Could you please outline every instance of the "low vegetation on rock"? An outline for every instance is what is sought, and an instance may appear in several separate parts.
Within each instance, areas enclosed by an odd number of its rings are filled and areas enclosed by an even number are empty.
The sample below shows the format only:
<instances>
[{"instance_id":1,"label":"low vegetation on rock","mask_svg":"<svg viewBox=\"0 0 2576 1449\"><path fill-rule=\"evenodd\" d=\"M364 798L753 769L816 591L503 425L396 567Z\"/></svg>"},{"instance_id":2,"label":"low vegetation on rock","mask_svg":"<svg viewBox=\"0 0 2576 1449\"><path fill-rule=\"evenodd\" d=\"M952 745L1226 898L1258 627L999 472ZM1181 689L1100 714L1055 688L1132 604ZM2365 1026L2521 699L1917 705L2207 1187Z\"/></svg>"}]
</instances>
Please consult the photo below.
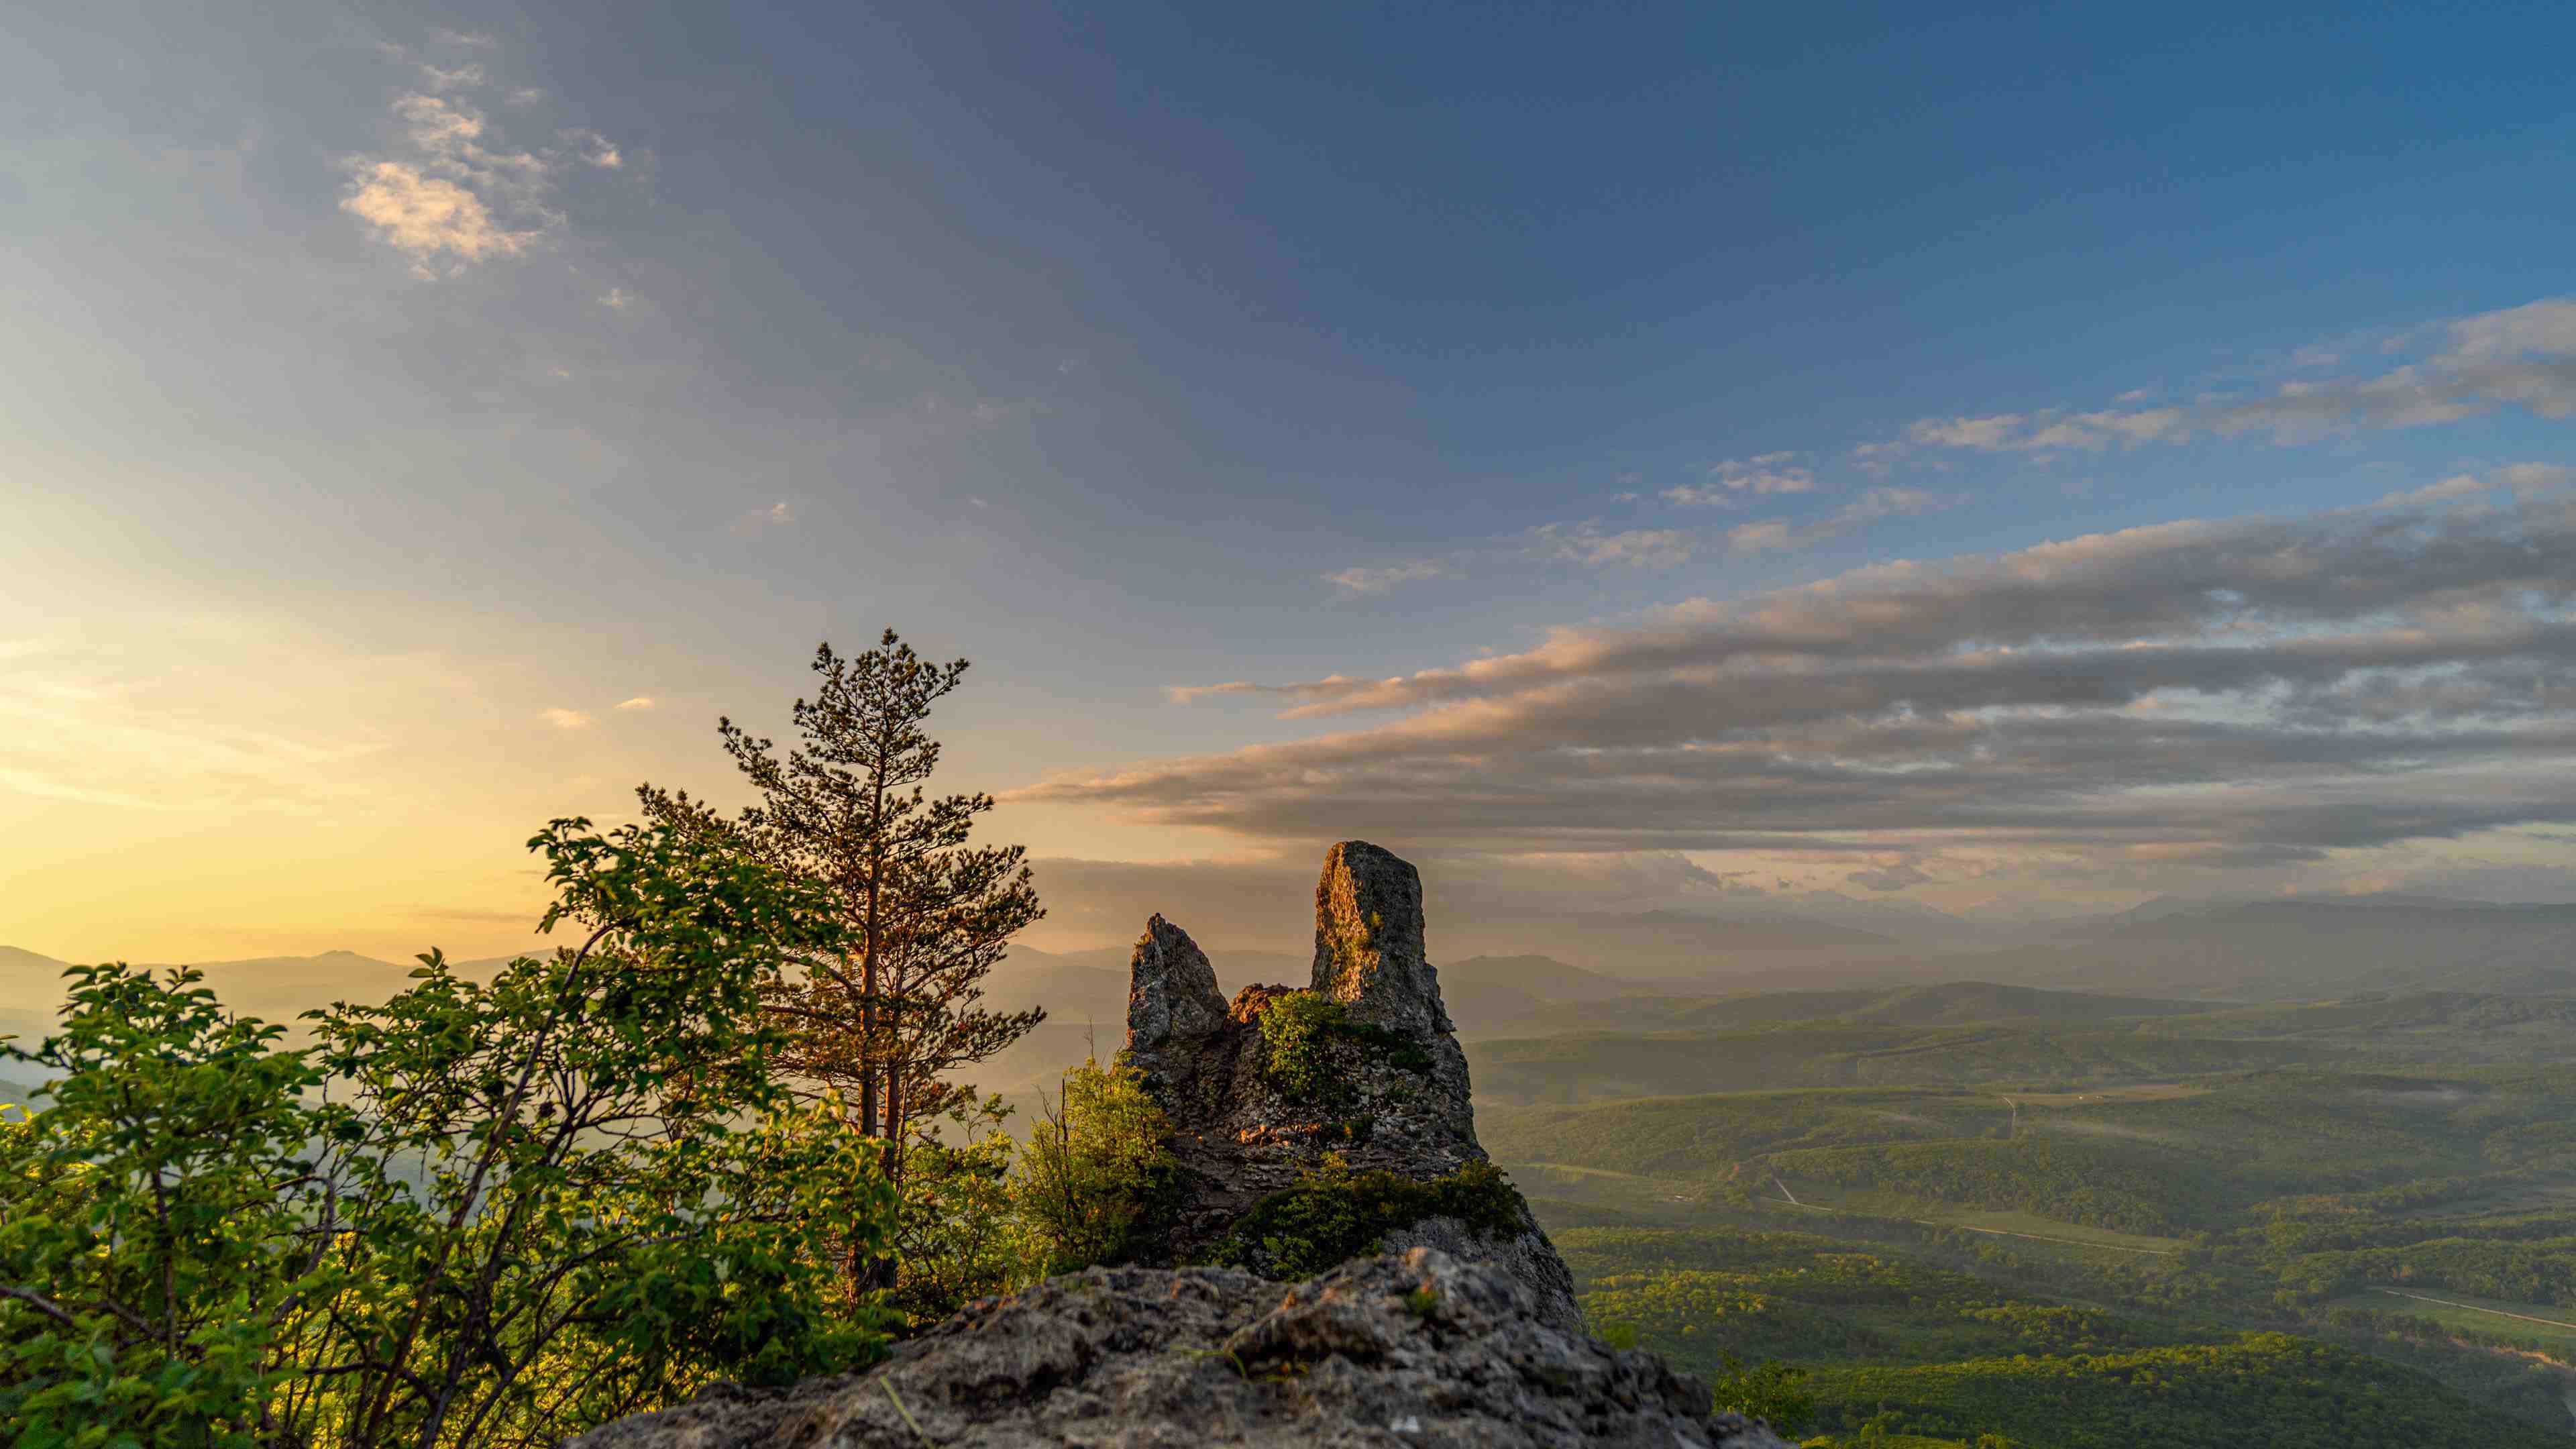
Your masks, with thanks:
<instances>
[{"instance_id":1,"label":"low vegetation on rock","mask_svg":"<svg viewBox=\"0 0 2576 1449\"><path fill-rule=\"evenodd\" d=\"M1209 1262L1248 1269L1273 1279L1302 1280L1349 1260L1379 1252L1390 1233L1433 1218L1450 1219L1474 1235L1505 1238L1518 1233L1527 1210L1525 1201L1500 1170L1487 1161L1471 1162L1444 1176L1422 1182L1387 1170L1356 1170L1340 1157L1328 1155L1316 1169L1255 1205L1208 1256Z\"/></svg>"},{"instance_id":2,"label":"low vegetation on rock","mask_svg":"<svg viewBox=\"0 0 2576 1449\"><path fill-rule=\"evenodd\" d=\"M1291 1101L1329 1112L1349 1107L1356 1095L1355 1083L1373 1061L1427 1077L1433 1068L1432 1056L1421 1043L1399 1031L1353 1019L1347 1006L1313 991L1294 991L1270 999L1257 1017L1271 1077Z\"/></svg>"}]
</instances>

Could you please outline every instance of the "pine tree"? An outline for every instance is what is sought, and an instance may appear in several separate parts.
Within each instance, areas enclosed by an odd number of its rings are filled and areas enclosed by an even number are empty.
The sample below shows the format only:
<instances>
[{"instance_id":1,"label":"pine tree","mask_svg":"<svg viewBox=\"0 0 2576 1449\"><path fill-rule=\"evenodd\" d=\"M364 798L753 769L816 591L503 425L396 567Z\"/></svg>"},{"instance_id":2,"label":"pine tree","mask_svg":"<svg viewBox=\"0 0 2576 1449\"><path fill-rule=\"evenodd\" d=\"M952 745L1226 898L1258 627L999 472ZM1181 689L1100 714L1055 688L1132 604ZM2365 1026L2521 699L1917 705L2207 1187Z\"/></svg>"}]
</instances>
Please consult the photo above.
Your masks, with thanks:
<instances>
[{"instance_id":1,"label":"pine tree","mask_svg":"<svg viewBox=\"0 0 2576 1449\"><path fill-rule=\"evenodd\" d=\"M828 886L838 901L853 951L801 962L802 969L772 983L765 1002L796 1040L786 1064L811 1093L836 1092L863 1131L880 1138L890 1176L900 1185L907 1146L966 1091L945 1074L1004 1050L1045 1018L1042 1009L1006 1014L979 1007L983 980L1014 934L1043 917L1022 847L970 845L974 820L994 803L985 793L930 796L926 789L941 748L922 728L934 705L958 686L968 662L931 663L887 629L878 647L846 660L824 643L811 664L822 683L813 700L797 699L791 717L801 743L785 753L726 718L718 722L722 745L760 800L730 820L685 793L638 788L648 817L677 829L723 832L772 865Z\"/></svg>"}]
</instances>

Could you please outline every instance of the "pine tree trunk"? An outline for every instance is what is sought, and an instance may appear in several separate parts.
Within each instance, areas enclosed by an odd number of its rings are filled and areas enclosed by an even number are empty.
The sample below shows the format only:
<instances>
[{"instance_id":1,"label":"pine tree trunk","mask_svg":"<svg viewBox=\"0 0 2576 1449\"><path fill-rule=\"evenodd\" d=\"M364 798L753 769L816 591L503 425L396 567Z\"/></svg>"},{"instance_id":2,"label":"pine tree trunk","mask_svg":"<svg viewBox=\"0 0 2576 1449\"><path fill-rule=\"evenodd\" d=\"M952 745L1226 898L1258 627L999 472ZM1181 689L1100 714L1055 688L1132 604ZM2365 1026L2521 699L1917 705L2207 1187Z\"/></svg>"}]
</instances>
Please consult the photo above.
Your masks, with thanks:
<instances>
[{"instance_id":1,"label":"pine tree trunk","mask_svg":"<svg viewBox=\"0 0 2576 1449\"><path fill-rule=\"evenodd\" d=\"M893 1125L880 1117L880 1106L892 1107L891 1068L880 1067L878 1044L882 881L885 867L883 836L885 797L883 762L879 760L872 789L872 832L864 923L861 1022L862 1113L866 1134L875 1135ZM853 1264L853 1281L867 1290L881 1290L893 1287L895 1263L889 1256L871 1256ZM888 1073L888 1090L880 1097L879 1071Z\"/></svg>"},{"instance_id":2,"label":"pine tree trunk","mask_svg":"<svg viewBox=\"0 0 2576 1449\"><path fill-rule=\"evenodd\" d=\"M889 1065L887 1072L887 1128L884 1157L888 1179L900 1193L904 1160L904 1095L899 1062Z\"/></svg>"},{"instance_id":3,"label":"pine tree trunk","mask_svg":"<svg viewBox=\"0 0 2576 1449\"><path fill-rule=\"evenodd\" d=\"M884 865L882 830L884 815L884 786L881 766L872 793L872 826L876 827L869 851L869 869L863 927L860 1072L863 1133L874 1136L879 1130L879 1086L875 1064L881 918L881 887Z\"/></svg>"},{"instance_id":4,"label":"pine tree trunk","mask_svg":"<svg viewBox=\"0 0 2576 1449\"><path fill-rule=\"evenodd\" d=\"M901 1203L903 1155L903 1091L899 1063L890 1062L886 1069L885 1100L886 1118L881 1160L888 1181L896 1189L897 1201ZM895 1286L898 1264L893 1256L878 1257L869 1265L868 1280L872 1288L889 1289Z\"/></svg>"}]
</instances>

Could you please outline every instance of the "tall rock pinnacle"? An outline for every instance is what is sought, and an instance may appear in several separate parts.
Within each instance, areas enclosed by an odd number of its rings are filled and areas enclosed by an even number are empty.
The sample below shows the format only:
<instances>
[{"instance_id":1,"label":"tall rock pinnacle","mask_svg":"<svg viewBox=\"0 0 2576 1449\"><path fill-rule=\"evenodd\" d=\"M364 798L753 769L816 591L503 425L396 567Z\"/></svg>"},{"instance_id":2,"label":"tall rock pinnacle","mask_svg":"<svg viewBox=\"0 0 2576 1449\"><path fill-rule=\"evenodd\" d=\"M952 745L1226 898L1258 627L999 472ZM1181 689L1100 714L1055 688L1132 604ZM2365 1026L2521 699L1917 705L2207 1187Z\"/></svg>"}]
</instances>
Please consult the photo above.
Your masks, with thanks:
<instances>
[{"instance_id":1,"label":"tall rock pinnacle","mask_svg":"<svg viewBox=\"0 0 2576 1449\"><path fill-rule=\"evenodd\" d=\"M1329 848L1317 889L1312 989L1346 1005L1356 1019L1425 1036L1454 1030L1441 1001L1436 972L1425 955L1422 886L1413 865L1366 841L1345 841Z\"/></svg>"},{"instance_id":2,"label":"tall rock pinnacle","mask_svg":"<svg viewBox=\"0 0 2576 1449\"><path fill-rule=\"evenodd\" d=\"M1138 1067L1151 1073L1159 1063L1161 1048L1177 1039L1186 1042L1205 1037L1226 1023L1227 1005L1207 956L1184 930L1157 914L1150 917L1145 932L1137 941L1131 964L1131 990L1128 1011L1128 1048Z\"/></svg>"}]
</instances>

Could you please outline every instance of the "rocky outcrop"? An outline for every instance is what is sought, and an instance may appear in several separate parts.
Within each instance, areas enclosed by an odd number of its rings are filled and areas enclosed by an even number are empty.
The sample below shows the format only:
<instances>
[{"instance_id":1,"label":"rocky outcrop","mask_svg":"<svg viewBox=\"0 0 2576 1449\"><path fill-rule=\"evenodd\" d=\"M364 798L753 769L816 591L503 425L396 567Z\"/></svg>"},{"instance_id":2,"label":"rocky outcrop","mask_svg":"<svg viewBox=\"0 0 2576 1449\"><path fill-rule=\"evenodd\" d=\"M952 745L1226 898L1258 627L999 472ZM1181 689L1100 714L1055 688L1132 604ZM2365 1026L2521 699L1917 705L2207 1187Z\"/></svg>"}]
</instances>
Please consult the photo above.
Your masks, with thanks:
<instances>
[{"instance_id":1,"label":"rocky outcrop","mask_svg":"<svg viewBox=\"0 0 2576 1449\"><path fill-rule=\"evenodd\" d=\"M1672 1373L1655 1355L1610 1348L1540 1321L1523 1287L1498 1268L1419 1250L1360 1260L1293 1288L1228 1269L1092 1269L970 1307L869 1374L815 1380L775 1395L723 1388L681 1407L612 1424L574 1441L574 1449L1008 1449L1224 1449L1228 1446L1439 1446L1443 1449L1632 1446L1660 1449L1788 1449L1766 1429L1732 1414L1711 1416L1709 1389Z\"/></svg>"},{"instance_id":2,"label":"rocky outcrop","mask_svg":"<svg viewBox=\"0 0 2576 1449\"><path fill-rule=\"evenodd\" d=\"M1317 894L1316 958L1310 986L1249 985L1229 1004L1206 955L1177 925L1155 915L1135 946L1126 1055L1172 1120L1181 1196L1146 1255L1177 1265L1248 1253L1240 1228L1285 1203L1364 1180L1352 1203L1455 1203L1459 1210L1368 1224L1378 1249L1294 1283L1234 1266L1097 1267L969 1306L874 1370L762 1393L722 1384L687 1405L614 1423L574 1441L574 1449L1072 1449L1227 1449L1231 1446L1789 1449L1762 1425L1711 1410L1710 1391L1646 1353L1614 1350L1584 1333L1565 1264L1476 1143L1466 1066L1425 951L1420 877L1408 863L1361 841L1332 849ZM1279 1268L1255 1245L1250 1266Z\"/></svg>"},{"instance_id":3,"label":"rocky outcrop","mask_svg":"<svg viewBox=\"0 0 2576 1449\"><path fill-rule=\"evenodd\" d=\"M1241 1224L1328 1165L1355 1174L1387 1173L1414 1183L1459 1182L1461 1170L1487 1162L1475 1135L1468 1069L1426 951L1422 887L1416 868L1374 844L1351 840L1331 847L1317 888L1315 950L1309 986L1251 985L1225 1004L1207 956L1177 925L1154 916L1133 956L1127 1056L1173 1123L1173 1150L1181 1168L1179 1199L1146 1261L1182 1264L1227 1257L1255 1268L1276 1268L1234 1237ZM1517 1194L1487 1212L1384 1223L1376 1244L1387 1251L1422 1245L1498 1264L1523 1286L1537 1314L1564 1332L1580 1331L1571 1275Z\"/></svg>"}]
</instances>

